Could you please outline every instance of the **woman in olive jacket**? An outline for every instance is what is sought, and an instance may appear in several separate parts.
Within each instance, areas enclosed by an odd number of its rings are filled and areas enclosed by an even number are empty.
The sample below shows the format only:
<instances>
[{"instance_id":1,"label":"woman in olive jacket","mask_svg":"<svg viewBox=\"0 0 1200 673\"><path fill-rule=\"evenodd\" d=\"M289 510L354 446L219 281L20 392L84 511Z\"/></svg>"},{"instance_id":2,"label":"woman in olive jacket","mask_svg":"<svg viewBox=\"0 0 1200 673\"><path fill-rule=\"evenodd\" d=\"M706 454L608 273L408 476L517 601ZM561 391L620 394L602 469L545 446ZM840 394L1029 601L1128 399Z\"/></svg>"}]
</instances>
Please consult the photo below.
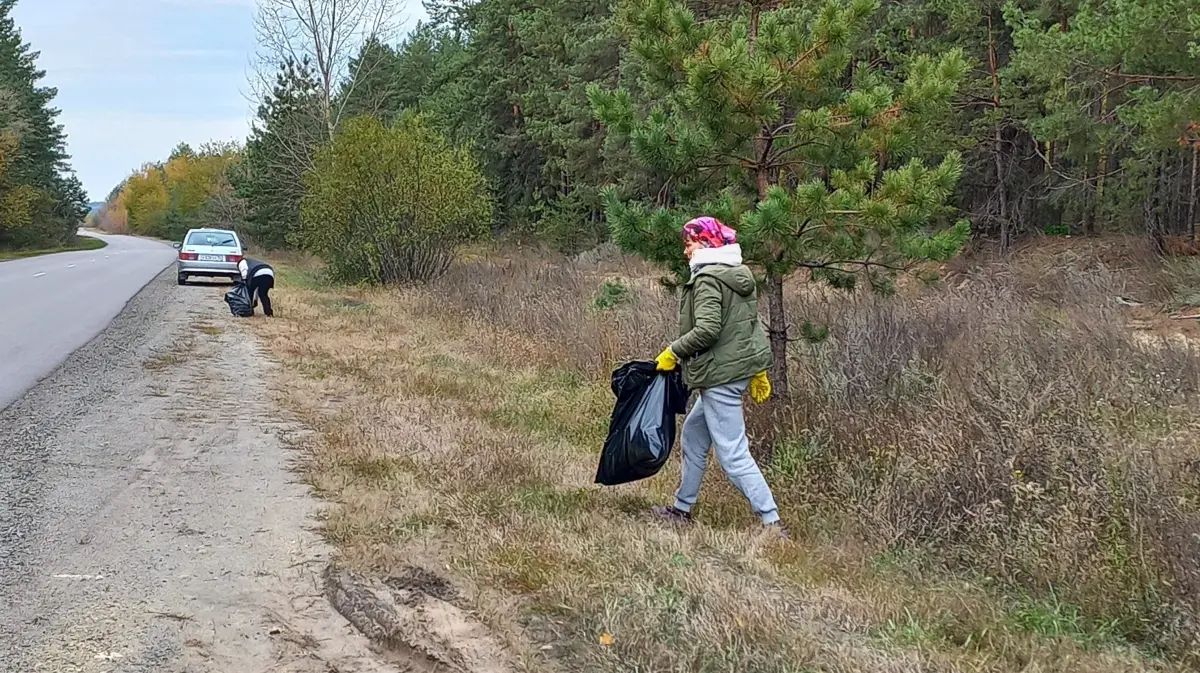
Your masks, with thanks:
<instances>
[{"instance_id":1,"label":"woman in olive jacket","mask_svg":"<svg viewBox=\"0 0 1200 673\"><path fill-rule=\"evenodd\" d=\"M681 523L688 523L699 492L710 448L714 448L721 467L745 497L764 524L785 534L773 495L750 451L743 414L743 397L748 391L756 403L766 402L771 392L766 370L773 364L770 345L758 317L756 284L753 274L744 264L735 231L709 216L687 222L682 233L692 275L684 287L679 314L680 337L656 358L659 370L670 371L682 364L685 385L700 394L684 422L681 437L683 472L674 505L654 508L656 515Z\"/></svg>"}]
</instances>

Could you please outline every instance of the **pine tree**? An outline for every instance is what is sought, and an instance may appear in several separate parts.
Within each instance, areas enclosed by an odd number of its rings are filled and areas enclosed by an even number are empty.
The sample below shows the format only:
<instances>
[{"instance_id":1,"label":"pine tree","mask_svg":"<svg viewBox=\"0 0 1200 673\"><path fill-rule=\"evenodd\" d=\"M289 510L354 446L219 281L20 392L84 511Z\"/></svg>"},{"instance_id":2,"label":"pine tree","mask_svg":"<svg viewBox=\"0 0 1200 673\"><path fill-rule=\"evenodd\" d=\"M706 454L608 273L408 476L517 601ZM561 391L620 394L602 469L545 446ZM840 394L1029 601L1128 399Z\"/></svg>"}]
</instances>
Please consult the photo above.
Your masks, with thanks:
<instances>
[{"instance_id":1,"label":"pine tree","mask_svg":"<svg viewBox=\"0 0 1200 673\"><path fill-rule=\"evenodd\" d=\"M770 340L775 358L773 377L787 395L787 344L792 335L784 303L784 279L802 269L814 278L848 290L864 279L873 290L889 291L893 274L923 260L944 260L955 254L970 233L965 219L935 232L929 226L946 223L961 167L958 153L949 153L933 168L913 158L929 125L947 108L966 67L959 51L913 60L901 85L895 86L868 63L854 58L868 19L876 8L875 0L831 0L820 5L775 7L779 2L757 0L702 23L685 5L669 0L633 0L622 16L641 75L636 90L591 88L591 99L599 119L614 133L627 138L638 161L662 183L654 199L626 201L613 189L607 202L607 218L617 244L683 274L687 272L679 232L687 218L705 213L737 225L745 256L765 271Z\"/></svg>"},{"instance_id":2,"label":"pine tree","mask_svg":"<svg viewBox=\"0 0 1200 673\"><path fill-rule=\"evenodd\" d=\"M951 146L964 152L964 172L955 202L971 214L974 233L997 237L1005 248L1017 233L1038 229L1058 221L1058 213L1028 195L1043 193L1045 168L1031 135L1020 124L1027 92L1012 82L1008 66L1013 52L1011 31L1004 19L1003 8L1008 0L916 0L908 2L888 4L873 16L873 45L876 63L889 71L902 73L921 54L943 53L956 48L962 51L969 65L955 101L957 114L947 116L939 138L929 138L926 146L941 151ZM1020 5L1033 7L1042 0L1016 0Z\"/></svg>"},{"instance_id":3,"label":"pine tree","mask_svg":"<svg viewBox=\"0 0 1200 673\"><path fill-rule=\"evenodd\" d=\"M532 87L530 73L521 67L524 51L518 27L526 4L520 0L482 0L464 7L461 14L469 40L461 55L460 77L449 93L460 101L461 121L451 138L470 143L481 156L484 168L495 184L499 218L506 224L527 229L533 217L532 209L542 189L541 171L546 159L536 145L528 141L526 128L527 118L521 100Z\"/></svg>"},{"instance_id":4,"label":"pine tree","mask_svg":"<svg viewBox=\"0 0 1200 673\"><path fill-rule=\"evenodd\" d=\"M602 156L605 131L596 124L586 92L589 85L615 86L618 82L619 42L613 28L609 0L547 0L524 12L515 25L522 53L519 69L530 86L518 99L524 118L524 136L544 159L540 174L541 187L534 197L533 210L538 234L565 252L573 253L601 242L605 235L600 187L620 170L618 156L606 165Z\"/></svg>"},{"instance_id":5,"label":"pine tree","mask_svg":"<svg viewBox=\"0 0 1200 673\"><path fill-rule=\"evenodd\" d=\"M298 224L300 215L300 203L304 194L303 175L313 167L313 156L325 139L325 127L316 83L308 64L288 61L282 67L271 95L260 105L246 146L244 159L231 168L229 177L237 196L246 202L247 234L256 242L268 248L284 247Z\"/></svg>"},{"instance_id":6,"label":"pine tree","mask_svg":"<svg viewBox=\"0 0 1200 673\"><path fill-rule=\"evenodd\" d=\"M172 161L176 159L185 158L196 158L196 153L190 145L186 143L180 143L174 148L169 156L168 161Z\"/></svg>"},{"instance_id":7,"label":"pine tree","mask_svg":"<svg viewBox=\"0 0 1200 673\"><path fill-rule=\"evenodd\" d=\"M340 89L338 96L346 119L367 115L373 116L387 124L395 120L403 108L400 99L399 57L395 49L372 37L364 44L359 53L348 65L348 74Z\"/></svg>"},{"instance_id":8,"label":"pine tree","mask_svg":"<svg viewBox=\"0 0 1200 673\"><path fill-rule=\"evenodd\" d=\"M596 124L585 92L588 83L616 84L620 43L610 27L612 14L608 0L550 0L538 4L517 0L480 0L476 2L427 2L433 22L413 33L401 48L397 82L403 93L404 107L416 107L428 114L453 142L474 147L497 195L497 225L540 236L569 251L595 244L604 236L600 188L611 170L600 157L604 133Z\"/></svg>"},{"instance_id":9,"label":"pine tree","mask_svg":"<svg viewBox=\"0 0 1200 673\"><path fill-rule=\"evenodd\" d=\"M1045 14L1012 5L1006 8L1017 49L1012 68L1016 76L1037 86L1028 88L1031 109L1025 123L1039 140L1056 145L1055 170L1062 174L1059 190L1078 212L1089 234L1108 223L1142 222L1161 245L1165 233L1197 235L1197 175L1200 158L1200 30L1194 0L1115 0L1105 3L1082 3L1069 21L1047 21Z\"/></svg>"},{"instance_id":10,"label":"pine tree","mask_svg":"<svg viewBox=\"0 0 1200 673\"><path fill-rule=\"evenodd\" d=\"M397 51L396 64L393 72L396 102L400 110L421 110L422 103L429 89L447 47L453 43L446 34L430 24L418 24L415 28L405 39Z\"/></svg>"},{"instance_id":11,"label":"pine tree","mask_svg":"<svg viewBox=\"0 0 1200 673\"><path fill-rule=\"evenodd\" d=\"M3 180L0 184L0 200L7 201L12 209L9 221L0 228L0 246L36 246L62 244L70 241L87 212L87 198L68 165L65 131L56 121L59 111L50 106L58 91L38 85L45 73L36 67L37 56L24 41L11 16L16 0L0 0L0 134L3 138Z\"/></svg>"},{"instance_id":12,"label":"pine tree","mask_svg":"<svg viewBox=\"0 0 1200 673\"><path fill-rule=\"evenodd\" d=\"M366 115L375 117L387 124L394 123L405 110L420 111L428 88L443 57L442 46L451 40L446 33L428 24L419 23L395 49L374 39L367 42L349 67L350 75L343 84L338 98L345 98L345 116L349 118Z\"/></svg>"}]
</instances>

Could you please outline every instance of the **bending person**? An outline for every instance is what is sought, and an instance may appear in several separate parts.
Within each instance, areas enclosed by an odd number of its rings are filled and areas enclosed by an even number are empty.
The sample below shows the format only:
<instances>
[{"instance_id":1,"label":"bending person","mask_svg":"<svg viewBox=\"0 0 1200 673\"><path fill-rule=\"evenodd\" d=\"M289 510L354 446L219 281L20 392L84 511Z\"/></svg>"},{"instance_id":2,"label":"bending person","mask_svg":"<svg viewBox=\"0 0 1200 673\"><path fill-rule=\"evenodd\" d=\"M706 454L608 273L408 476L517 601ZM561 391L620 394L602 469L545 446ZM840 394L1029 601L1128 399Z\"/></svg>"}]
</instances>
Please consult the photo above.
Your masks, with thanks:
<instances>
[{"instance_id":1,"label":"bending person","mask_svg":"<svg viewBox=\"0 0 1200 673\"><path fill-rule=\"evenodd\" d=\"M261 299L264 315L273 317L273 311L269 293L274 286L274 272L272 267L265 262L245 256L238 264L239 271L244 282L248 284L251 294L251 298L254 305Z\"/></svg>"}]
</instances>

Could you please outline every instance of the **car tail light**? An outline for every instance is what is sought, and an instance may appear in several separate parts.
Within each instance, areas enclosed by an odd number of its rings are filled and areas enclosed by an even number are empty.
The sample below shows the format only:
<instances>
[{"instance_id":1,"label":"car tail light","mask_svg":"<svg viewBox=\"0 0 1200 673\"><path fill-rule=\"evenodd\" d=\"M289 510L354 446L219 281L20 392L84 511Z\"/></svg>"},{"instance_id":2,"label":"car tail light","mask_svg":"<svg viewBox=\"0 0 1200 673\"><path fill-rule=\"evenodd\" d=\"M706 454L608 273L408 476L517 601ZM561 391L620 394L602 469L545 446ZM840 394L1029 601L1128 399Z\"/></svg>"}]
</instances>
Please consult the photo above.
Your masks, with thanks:
<instances>
[{"instance_id":1,"label":"car tail light","mask_svg":"<svg viewBox=\"0 0 1200 673\"><path fill-rule=\"evenodd\" d=\"M226 255L225 258L226 262L233 263L239 263L243 260L241 255Z\"/></svg>"},{"instance_id":2,"label":"car tail light","mask_svg":"<svg viewBox=\"0 0 1200 673\"><path fill-rule=\"evenodd\" d=\"M194 261L198 259L198 253L180 252L179 257L180 260L189 261Z\"/></svg>"}]
</instances>

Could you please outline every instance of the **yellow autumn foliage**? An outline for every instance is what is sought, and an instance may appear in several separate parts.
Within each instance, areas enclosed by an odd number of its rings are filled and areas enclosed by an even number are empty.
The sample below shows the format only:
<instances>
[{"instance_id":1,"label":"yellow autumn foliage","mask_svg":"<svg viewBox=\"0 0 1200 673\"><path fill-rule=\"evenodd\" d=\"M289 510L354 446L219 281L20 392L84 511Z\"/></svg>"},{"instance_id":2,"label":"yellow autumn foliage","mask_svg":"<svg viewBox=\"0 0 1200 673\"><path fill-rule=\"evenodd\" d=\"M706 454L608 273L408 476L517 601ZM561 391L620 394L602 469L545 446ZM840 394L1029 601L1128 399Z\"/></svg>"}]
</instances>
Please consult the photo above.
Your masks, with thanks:
<instances>
[{"instance_id":1,"label":"yellow autumn foliage","mask_svg":"<svg viewBox=\"0 0 1200 673\"><path fill-rule=\"evenodd\" d=\"M241 157L236 148L225 146L210 146L197 153L188 152L175 155L165 163L147 164L128 178L120 191L106 209L103 226L111 230L118 226L138 234L171 239L180 238L188 229L207 225L205 216L207 207L220 190L228 170Z\"/></svg>"},{"instance_id":2,"label":"yellow autumn foliage","mask_svg":"<svg viewBox=\"0 0 1200 673\"><path fill-rule=\"evenodd\" d=\"M0 230L15 230L27 226L31 223L39 195L38 191L30 186L9 184L8 176L9 170L16 159L20 140L15 133L3 130L0 134Z\"/></svg>"}]
</instances>

